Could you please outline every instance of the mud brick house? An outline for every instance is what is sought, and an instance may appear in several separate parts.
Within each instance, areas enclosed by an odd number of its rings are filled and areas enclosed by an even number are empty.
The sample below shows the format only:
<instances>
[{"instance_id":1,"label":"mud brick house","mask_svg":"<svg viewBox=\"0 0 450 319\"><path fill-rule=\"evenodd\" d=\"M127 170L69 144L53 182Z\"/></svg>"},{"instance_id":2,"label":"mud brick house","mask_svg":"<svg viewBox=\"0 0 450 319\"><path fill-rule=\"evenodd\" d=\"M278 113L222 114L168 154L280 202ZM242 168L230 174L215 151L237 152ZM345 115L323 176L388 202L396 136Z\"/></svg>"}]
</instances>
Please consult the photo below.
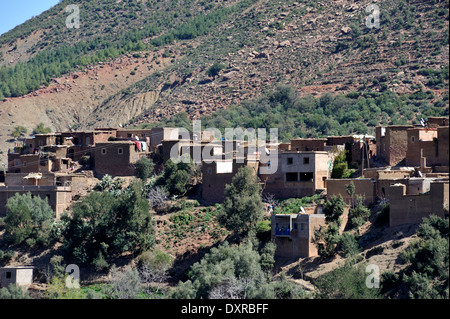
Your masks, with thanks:
<instances>
[{"instance_id":1,"label":"mud brick house","mask_svg":"<svg viewBox=\"0 0 450 319\"><path fill-rule=\"evenodd\" d=\"M376 152L377 160L381 161L385 163L390 166L404 165L408 146L408 141L407 130L415 127L411 125L394 125L385 127L378 126L375 130L376 134Z\"/></svg>"},{"instance_id":2,"label":"mud brick house","mask_svg":"<svg viewBox=\"0 0 450 319\"><path fill-rule=\"evenodd\" d=\"M408 136L408 146L406 160L406 165L411 166L415 166L432 167L440 171L448 171L449 161L449 126L441 126L439 127L419 127L407 130Z\"/></svg>"},{"instance_id":3,"label":"mud brick house","mask_svg":"<svg viewBox=\"0 0 450 319\"><path fill-rule=\"evenodd\" d=\"M316 245L311 242L314 237L314 231L322 227L326 227L325 215L321 213L321 206L317 206L313 211L315 213L284 214L276 214L271 216L271 239L276 245L275 255L280 257L297 258L304 258L318 255L318 251ZM348 219L349 206L345 206L343 215L342 216L342 223L338 233L342 233L347 223ZM310 211L309 209L305 211Z\"/></svg>"},{"instance_id":4,"label":"mud brick house","mask_svg":"<svg viewBox=\"0 0 450 319\"><path fill-rule=\"evenodd\" d=\"M276 245L275 255L280 257L299 258L309 257L318 255L317 248L312 242L315 229L326 226L325 218L325 214L277 214L271 216L271 236L272 240Z\"/></svg>"},{"instance_id":5,"label":"mud brick house","mask_svg":"<svg viewBox=\"0 0 450 319\"><path fill-rule=\"evenodd\" d=\"M94 149L94 170L97 175L102 176L107 174L113 177L120 176L131 176L135 175L136 168L135 165L140 158L148 155L148 147L145 152L140 145L146 142L134 141L111 141L103 143L97 143Z\"/></svg>"},{"instance_id":6,"label":"mud brick house","mask_svg":"<svg viewBox=\"0 0 450 319\"><path fill-rule=\"evenodd\" d=\"M421 223L423 218L428 217L433 214L442 217L447 214L448 216L449 202L449 182L448 181L435 181L430 184L429 192L424 194L422 193L408 193L407 185L400 183L395 184L390 186L390 204L389 223L390 227L406 224L417 223Z\"/></svg>"},{"instance_id":7,"label":"mud brick house","mask_svg":"<svg viewBox=\"0 0 450 319\"><path fill-rule=\"evenodd\" d=\"M190 156L197 164L201 164L202 159L207 156L206 160L207 159L223 159L224 150L223 145L221 141L211 142L208 141L196 142L190 140L180 139L174 140L166 140L162 141L161 151L162 153L162 160L164 164L173 156L177 159L185 154Z\"/></svg>"},{"instance_id":8,"label":"mud brick house","mask_svg":"<svg viewBox=\"0 0 450 319\"><path fill-rule=\"evenodd\" d=\"M98 143L101 143L109 141L111 137L112 138L116 137L116 131L111 129L105 130L82 131L72 132L64 132L60 133L62 141L60 144L68 146L67 153L66 157L78 162L82 157L88 155L93 156L91 149Z\"/></svg>"},{"instance_id":9,"label":"mud brick house","mask_svg":"<svg viewBox=\"0 0 450 319\"><path fill-rule=\"evenodd\" d=\"M72 160L66 157L67 146L61 145L54 145L50 146L44 146L40 148L43 150L33 154L26 154L8 153L8 171L12 173L26 173L39 172L62 171L69 171L72 166Z\"/></svg>"},{"instance_id":10,"label":"mud brick house","mask_svg":"<svg viewBox=\"0 0 450 319\"><path fill-rule=\"evenodd\" d=\"M278 198L286 198L308 196L314 195L317 192L326 189L326 181L330 176L330 171L332 167L333 159L329 152L321 151L291 151L278 152L278 167L273 167L274 174L261 174L260 178L264 186L264 192L272 194Z\"/></svg>"},{"instance_id":11,"label":"mud brick house","mask_svg":"<svg viewBox=\"0 0 450 319\"><path fill-rule=\"evenodd\" d=\"M426 158L426 164L431 165L437 164L438 156L439 152L438 141L438 132L436 128L418 127L417 128L407 129L407 137L408 145L407 143L406 163L405 161L406 166L421 166L421 158L422 156Z\"/></svg>"},{"instance_id":12,"label":"mud brick house","mask_svg":"<svg viewBox=\"0 0 450 319\"><path fill-rule=\"evenodd\" d=\"M144 129L138 130L134 129L132 130L121 129L117 130L116 137L124 139L128 138L129 139L133 139L137 137L142 140L148 141L150 151L156 150L157 146L161 144L163 140L179 140L179 128L153 128L151 129Z\"/></svg>"},{"instance_id":13,"label":"mud brick house","mask_svg":"<svg viewBox=\"0 0 450 319\"><path fill-rule=\"evenodd\" d=\"M202 161L202 197L206 202L215 203L223 202L224 198L224 192L226 184L231 184L232 179L241 167L248 166L252 168L254 173L257 175L259 163L257 160L250 160L242 158L237 160L236 158L232 160L219 160L215 161L211 160Z\"/></svg>"}]
</instances>

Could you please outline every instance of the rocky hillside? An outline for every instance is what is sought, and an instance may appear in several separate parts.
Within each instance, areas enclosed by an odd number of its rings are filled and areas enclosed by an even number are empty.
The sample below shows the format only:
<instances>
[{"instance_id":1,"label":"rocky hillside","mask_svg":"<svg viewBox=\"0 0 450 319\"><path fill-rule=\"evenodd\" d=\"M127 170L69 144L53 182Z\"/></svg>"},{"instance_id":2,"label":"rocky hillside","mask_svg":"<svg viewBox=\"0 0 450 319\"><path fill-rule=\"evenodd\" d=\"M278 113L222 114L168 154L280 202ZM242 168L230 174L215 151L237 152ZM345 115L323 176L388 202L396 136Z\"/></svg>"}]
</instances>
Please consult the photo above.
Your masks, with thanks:
<instances>
[{"instance_id":1,"label":"rocky hillside","mask_svg":"<svg viewBox=\"0 0 450 319\"><path fill-rule=\"evenodd\" d=\"M350 1L292 1L243 0L125 1L80 1L65 1L0 37L0 87L5 98L0 104L0 148L4 155L13 142L10 135L14 127L21 125L30 131L41 122L55 130L101 126L135 125L164 119L185 110L192 119L258 96L273 89L279 82L296 88L300 96L328 93L379 92L389 90L400 95L429 90L429 102L448 110L448 2L408 0ZM67 29L64 25L66 17L65 6L75 3L80 6L80 29ZM367 28L366 19L371 13L365 10L372 2L379 6L380 28ZM208 72L214 64L218 73ZM26 72L40 72L39 78ZM10 97L4 91L7 84ZM20 84L22 78L30 80Z\"/></svg>"}]
</instances>

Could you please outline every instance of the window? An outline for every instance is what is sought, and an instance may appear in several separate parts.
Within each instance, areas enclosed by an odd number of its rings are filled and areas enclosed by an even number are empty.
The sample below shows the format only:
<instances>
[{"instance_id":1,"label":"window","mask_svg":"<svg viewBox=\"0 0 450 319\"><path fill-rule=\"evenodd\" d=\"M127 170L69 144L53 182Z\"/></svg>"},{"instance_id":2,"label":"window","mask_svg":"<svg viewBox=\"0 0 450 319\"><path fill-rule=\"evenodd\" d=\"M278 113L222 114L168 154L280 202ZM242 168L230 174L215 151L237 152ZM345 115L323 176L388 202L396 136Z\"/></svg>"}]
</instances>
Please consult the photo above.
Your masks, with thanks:
<instances>
[{"instance_id":1,"label":"window","mask_svg":"<svg viewBox=\"0 0 450 319\"><path fill-rule=\"evenodd\" d=\"M303 164L308 165L310 162L310 158L308 157L304 157L303 160Z\"/></svg>"},{"instance_id":2,"label":"window","mask_svg":"<svg viewBox=\"0 0 450 319\"><path fill-rule=\"evenodd\" d=\"M6 277L7 279L11 279L12 277L12 273L10 272L6 272Z\"/></svg>"},{"instance_id":3,"label":"window","mask_svg":"<svg viewBox=\"0 0 450 319\"><path fill-rule=\"evenodd\" d=\"M296 223L293 224L293 229L296 230L298 229L298 224Z\"/></svg>"},{"instance_id":4,"label":"window","mask_svg":"<svg viewBox=\"0 0 450 319\"><path fill-rule=\"evenodd\" d=\"M25 160L23 163L24 168L25 167L27 166L27 162Z\"/></svg>"},{"instance_id":5,"label":"window","mask_svg":"<svg viewBox=\"0 0 450 319\"><path fill-rule=\"evenodd\" d=\"M123 148L118 148L118 154L121 155L123 154Z\"/></svg>"},{"instance_id":6,"label":"window","mask_svg":"<svg viewBox=\"0 0 450 319\"><path fill-rule=\"evenodd\" d=\"M310 172L306 173L300 173L300 181L305 182L311 182L313 181L314 173Z\"/></svg>"},{"instance_id":7,"label":"window","mask_svg":"<svg viewBox=\"0 0 450 319\"><path fill-rule=\"evenodd\" d=\"M107 152L106 148L102 148L101 150L101 154L104 155L108 154L107 153Z\"/></svg>"},{"instance_id":8,"label":"window","mask_svg":"<svg viewBox=\"0 0 450 319\"><path fill-rule=\"evenodd\" d=\"M296 173L286 173L286 182L297 182L298 180L298 174Z\"/></svg>"},{"instance_id":9,"label":"window","mask_svg":"<svg viewBox=\"0 0 450 319\"><path fill-rule=\"evenodd\" d=\"M288 158L287 159L287 164L289 165L293 164L293 159L294 158L290 157Z\"/></svg>"},{"instance_id":10,"label":"window","mask_svg":"<svg viewBox=\"0 0 450 319\"><path fill-rule=\"evenodd\" d=\"M302 230L303 232L304 228L304 223L301 223L300 226L300 230Z\"/></svg>"},{"instance_id":11,"label":"window","mask_svg":"<svg viewBox=\"0 0 450 319\"><path fill-rule=\"evenodd\" d=\"M86 140L85 145L88 146L90 145L90 137L86 137L86 138L85 142Z\"/></svg>"},{"instance_id":12,"label":"window","mask_svg":"<svg viewBox=\"0 0 450 319\"><path fill-rule=\"evenodd\" d=\"M413 135L411 138L411 142L414 143L415 142L415 138Z\"/></svg>"}]
</instances>

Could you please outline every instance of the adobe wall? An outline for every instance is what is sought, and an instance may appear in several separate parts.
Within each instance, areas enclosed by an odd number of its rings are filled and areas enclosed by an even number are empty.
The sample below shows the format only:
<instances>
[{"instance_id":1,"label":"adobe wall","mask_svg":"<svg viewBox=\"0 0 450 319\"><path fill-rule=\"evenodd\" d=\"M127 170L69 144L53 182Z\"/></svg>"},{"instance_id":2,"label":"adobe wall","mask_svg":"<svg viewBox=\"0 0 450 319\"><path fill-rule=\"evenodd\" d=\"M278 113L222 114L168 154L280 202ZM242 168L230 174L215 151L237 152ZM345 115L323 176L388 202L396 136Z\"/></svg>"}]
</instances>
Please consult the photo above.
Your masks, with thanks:
<instances>
[{"instance_id":1,"label":"adobe wall","mask_svg":"<svg viewBox=\"0 0 450 319\"><path fill-rule=\"evenodd\" d=\"M312 242L315 230L326 226L325 215L323 214L298 214L296 217L292 218L292 228L289 236L276 236L276 228L289 226L290 215L283 216L275 215L271 215L271 237L276 246L275 256L294 258L304 258L318 255L317 247ZM343 221L340 231L341 234L345 227L348 217L348 206L347 206L342 217Z\"/></svg>"},{"instance_id":2,"label":"adobe wall","mask_svg":"<svg viewBox=\"0 0 450 319\"><path fill-rule=\"evenodd\" d=\"M386 141L387 157L386 159L389 166L395 166L401 163L406 158L406 154L408 145L407 140L407 129L412 127L410 126L400 126L396 127L388 127L386 130Z\"/></svg>"},{"instance_id":3,"label":"adobe wall","mask_svg":"<svg viewBox=\"0 0 450 319\"><path fill-rule=\"evenodd\" d=\"M261 181L264 185L264 193L269 193L278 198L285 198L311 196L315 194L317 190L322 190L326 189L326 180L329 176L329 169L331 164L331 160L327 152L305 152L301 153L293 152L284 152L278 154L278 165L275 173L271 174L260 174ZM313 179L308 181L300 181L300 173L313 173ZM297 181L290 181L286 180L286 173L297 173ZM309 159L306 165L304 161L305 157ZM289 164L288 159L292 157L292 163Z\"/></svg>"},{"instance_id":4,"label":"adobe wall","mask_svg":"<svg viewBox=\"0 0 450 319\"><path fill-rule=\"evenodd\" d=\"M291 145L290 149L293 151L324 151L325 146L327 142L327 139L292 139L291 141Z\"/></svg>"},{"instance_id":5,"label":"adobe wall","mask_svg":"<svg viewBox=\"0 0 450 319\"><path fill-rule=\"evenodd\" d=\"M436 139L437 137L437 129L426 129L419 128L415 129L408 129L408 146L406 156L406 162L405 162L407 166L421 166L421 155L426 158L427 167L428 166L437 164L438 144Z\"/></svg>"},{"instance_id":6,"label":"adobe wall","mask_svg":"<svg viewBox=\"0 0 450 319\"><path fill-rule=\"evenodd\" d=\"M179 132L178 128L153 128L151 132L150 141L150 150L152 150L156 149L157 145L161 144L163 140L178 140L179 138Z\"/></svg>"},{"instance_id":7,"label":"adobe wall","mask_svg":"<svg viewBox=\"0 0 450 319\"><path fill-rule=\"evenodd\" d=\"M353 136L349 135L347 136L331 136L327 137L327 145L331 146L334 145L343 145L347 143L348 143L352 144L354 140Z\"/></svg>"},{"instance_id":8,"label":"adobe wall","mask_svg":"<svg viewBox=\"0 0 450 319\"><path fill-rule=\"evenodd\" d=\"M7 173L5 177L5 185L7 186L24 185L33 186L35 180L33 179L23 179L30 173ZM42 174L42 178L37 181L38 185L43 186L54 186L55 184L55 175L52 173L40 173Z\"/></svg>"},{"instance_id":9,"label":"adobe wall","mask_svg":"<svg viewBox=\"0 0 450 319\"><path fill-rule=\"evenodd\" d=\"M94 162L95 172L101 176L108 174L113 177L120 176L131 176L135 175L135 168L133 164L139 158L135 151L135 145L131 142L115 143L111 142L109 143L98 143L95 149ZM106 149L106 154L102 154L102 149ZM122 149L123 154L119 154L119 148Z\"/></svg>"},{"instance_id":10,"label":"adobe wall","mask_svg":"<svg viewBox=\"0 0 450 319\"><path fill-rule=\"evenodd\" d=\"M366 178L362 179L327 179L327 198L331 198L333 196L337 196L341 195L346 203L350 205L352 198L347 194L345 186L353 182L355 186L355 195L364 195L365 199L364 204L367 205L376 202L377 198L376 193L376 184L373 180Z\"/></svg>"},{"instance_id":11,"label":"adobe wall","mask_svg":"<svg viewBox=\"0 0 450 319\"><path fill-rule=\"evenodd\" d=\"M214 162L202 162L202 198L206 201L212 203L220 203L224 201L224 196L225 186L232 183L232 179L237 172L241 168L247 164L241 163L237 163L233 162L232 167L232 173L217 173L217 164Z\"/></svg>"},{"instance_id":12,"label":"adobe wall","mask_svg":"<svg viewBox=\"0 0 450 319\"><path fill-rule=\"evenodd\" d=\"M437 128L438 136L438 165L445 166L449 167L449 126L445 126L447 127L439 127Z\"/></svg>"},{"instance_id":13,"label":"adobe wall","mask_svg":"<svg viewBox=\"0 0 450 319\"><path fill-rule=\"evenodd\" d=\"M414 224L421 223L423 218L431 215L444 216L444 206L448 209L449 201L449 182L437 182L431 184L430 191L428 194L412 195L406 195L406 185L400 184L392 185L390 188L390 206L389 223L390 227L406 224Z\"/></svg>"},{"instance_id":14,"label":"adobe wall","mask_svg":"<svg viewBox=\"0 0 450 319\"><path fill-rule=\"evenodd\" d=\"M32 195L39 196L43 199L47 198L48 202L51 207L55 212L57 219L61 215L71 202L71 187L39 186L5 186L0 188L0 217L6 216L6 206L8 199L12 197L17 193L22 195L30 192Z\"/></svg>"},{"instance_id":15,"label":"adobe wall","mask_svg":"<svg viewBox=\"0 0 450 319\"><path fill-rule=\"evenodd\" d=\"M430 127L449 126L449 117L428 117L427 122L428 126Z\"/></svg>"},{"instance_id":16,"label":"adobe wall","mask_svg":"<svg viewBox=\"0 0 450 319\"><path fill-rule=\"evenodd\" d=\"M376 152L377 158L382 160L390 166L395 166L401 164L406 158L406 154L408 145L408 141L407 130L414 127L410 125L398 125L396 126L378 127L377 126L375 130L376 134ZM382 132L384 130L385 133L383 137Z\"/></svg>"}]
</instances>

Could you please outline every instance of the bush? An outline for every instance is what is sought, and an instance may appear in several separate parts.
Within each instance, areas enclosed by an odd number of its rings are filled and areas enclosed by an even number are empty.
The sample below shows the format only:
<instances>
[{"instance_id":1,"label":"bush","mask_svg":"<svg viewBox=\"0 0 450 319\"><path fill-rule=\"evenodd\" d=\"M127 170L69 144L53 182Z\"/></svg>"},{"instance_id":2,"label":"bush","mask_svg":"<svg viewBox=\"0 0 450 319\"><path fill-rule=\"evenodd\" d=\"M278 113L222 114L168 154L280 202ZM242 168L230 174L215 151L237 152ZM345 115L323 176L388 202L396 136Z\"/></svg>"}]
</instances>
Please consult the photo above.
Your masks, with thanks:
<instances>
[{"instance_id":1,"label":"bush","mask_svg":"<svg viewBox=\"0 0 450 319\"><path fill-rule=\"evenodd\" d=\"M364 200L364 196L360 195L356 195L355 205L349 210L349 219L351 226L357 229L361 226L366 222L367 222L370 216L370 210L363 204Z\"/></svg>"},{"instance_id":2,"label":"bush","mask_svg":"<svg viewBox=\"0 0 450 319\"><path fill-rule=\"evenodd\" d=\"M342 151L336 156L334 160L333 167L331 175L331 178L338 179L346 178L347 176L346 174L348 170L348 164L346 160L346 151Z\"/></svg>"},{"instance_id":3,"label":"bush","mask_svg":"<svg viewBox=\"0 0 450 319\"><path fill-rule=\"evenodd\" d=\"M324 202L323 207L323 211L327 225L314 230L314 236L312 241L316 246L318 250L318 255L324 258L334 257L338 243L339 244L340 239L339 232L339 228L341 224L340 216L342 216L344 209L345 204L341 195L338 197L334 196Z\"/></svg>"},{"instance_id":4,"label":"bush","mask_svg":"<svg viewBox=\"0 0 450 319\"><path fill-rule=\"evenodd\" d=\"M369 288L366 285L366 279L367 275L363 266L352 266L347 264L328 273L321 276L314 282L317 289L314 293L315 298L320 299L377 299L381 297L379 289Z\"/></svg>"},{"instance_id":5,"label":"bush","mask_svg":"<svg viewBox=\"0 0 450 319\"><path fill-rule=\"evenodd\" d=\"M133 252L150 248L154 242L153 225L148 203L142 193L142 183L134 182L126 189L115 194L109 191L99 192L94 192L73 205L72 217L66 216L61 217L67 223L64 232L63 250L78 263L90 263L102 253L106 259L116 256L128 251Z\"/></svg>"},{"instance_id":6,"label":"bush","mask_svg":"<svg viewBox=\"0 0 450 319\"><path fill-rule=\"evenodd\" d=\"M154 165L153 161L146 157L141 157L136 163L136 173L137 177L143 180L147 180L153 173L154 169Z\"/></svg>"},{"instance_id":7,"label":"bush","mask_svg":"<svg viewBox=\"0 0 450 319\"><path fill-rule=\"evenodd\" d=\"M201 261L194 264L190 269L188 273L189 280L184 283L179 283L172 293L172 297L179 298L209 298L210 293L216 289L214 298L226 298L231 290L235 291L237 299L246 296L250 298L257 295L261 284L266 283L264 274L259 263L260 257L258 253L252 249L252 246L248 243L237 246L231 246L226 242L219 247L211 249L210 253L206 254ZM219 289L223 285L228 285L227 289ZM230 283L237 284L230 290ZM220 292L224 293L219 295Z\"/></svg>"},{"instance_id":8,"label":"bush","mask_svg":"<svg viewBox=\"0 0 450 319\"><path fill-rule=\"evenodd\" d=\"M157 249L149 251L146 251L141 254L138 259L138 265L141 267L145 265L149 266L151 269L163 271L167 271L173 264L174 260L172 256L165 252Z\"/></svg>"},{"instance_id":9,"label":"bush","mask_svg":"<svg viewBox=\"0 0 450 319\"><path fill-rule=\"evenodd\" d=\"M266 241L270 239L271 225L271 220L269 219L264 219L266 220L259 221L257 222L256 229L256 235L259 240Z\"/></svg>"},{"instance_id":10,"label":"bush","mask_svg":"<svg viewBox=\"0 0 450 319\"><path fill-rule=\"evenodd\" d=\"M264 209L261 194L261 187L259 183L259 179L250 167L246 166L240 168L232 180L232 183L225 186L225 199L223 203L223 210L219 218L219 222L229 230L238 233L244 233L256 228L257 222L262 219Z\"/></svg>"},{"instance_id":11,"label":"bush","mask_svg":"<svg viewBox=\"0 0 450 319\"><path fill-rule=\"evenodd\" d=\"M157 187L152 188L151 187L147 193L147 197L150 205L153 209L163 209L168 199L169 194L165 188L160 186L155 186Z\"/></svg>"},{"instance_id":12,"label":"bush","mask_svg":"<svg viewBox=\"0 0 450 319\"><path fill-rule=\"evenodd\" d=\"M225 69L227 67L223 64L219 64L221 63L216 62L209 68L208 69L206 73L209 77L213 77L213 78L217 76L221 70Z\"/></svg>"},{"instance_id":13,"label":"bush","mask_svg":"<svg viewBox=\"0 0 450 319\"><path fill-rule=\"evenodd\" d=\"M0 289L0 300L3 299L30 299L30 297L27 291L24 291L21 287L11 284L7 287L4 287Z\"/></svg>"},{"instance_id":14,"label":"bush","mask_svg":"<svg viewBox=\"0 0 450 319\"><path fill-rule=\"evenodd\" d=\"M340 248L346 258L350 258L353 257L359 253L359 245L355 237L356 236L350 233L346 232L340 236L339 245L340 243Z\"/></svg>"},{"instance_id":15,"label":"bush","mask_svg":"<svg viewBox=\"0 0 450 319\"><path fill-rule=\"evenodd\" d=\"M188 163L183 163L183 161L176 163L169 159L166 163L162 178L158 179L158 184L163 184L170 194L175 195L180 195L184 194L189 190L194 178L198 175L198 170L193 163L192 160Z\"/></svg>"},{"instance_id":16,"label":"bush","mask_svg":"<svg viewBox=\"0 0 450 319\"><path fill-rule=\"evenodd\" d=\"M31 193L21 195L17 193L13 197L9 198L6 205L7 213L4 220L5 226L5 239L10 242L16 244L20 244L27 241L28 244L34 246L34 244L47 245L51 239L51 225L55 217L55 213L48 203L47 198L43 199L38 196L32 198Z\"/></svg>"},{"instance_id":17,"label":"bush","mask_svg":"<svg viewBox=\"0 0 450 319\"><path fill-rule=\"evenodd\" d=\"M93 260L93 264L95 268L97 271L101 271L106 270L109 266L108 262L106 260L101 252L99 252L98 256Z\"/></svg>"},{"instance_id":18,"label":"bush","mask_svg":"<svg viewBox=\"0 0 450 319\"><path fill-rule=\"evenodd\" d=\"M403 273L403 282L408 285L409 298L428 299L449 298L449 241L448 218L442 218L435 216L430 216L430 218L425 218L418 230L419 240L412 243L400 255L404 262L410 263Z\"/></svg>"},{"instance_id":19,"label":"bush","mask_svg":"<svg viewBox=\"0 0 450 319\"><path fill-rule=\"evenodd\" d=\"M275 244L271 242L267 242L261 251L261 255L260 259L261 269L266 272L270 272L273 268L275 263L274 255L276 250L276 244Z\"/></svg>"},{"instance_id":20,"label":"bush","mask_svg":"<svg viewBox=\"0 0 450 319\"><path fill-rule=\"evenodd\" d=\"M6 264L14 257L15 253L14 251L10 250L9 250L5 252L1 250L0 251L0 263Z\"/></svg>"},{"instance_id":21,"label":"bush","mask_svg":"<svg viewBox=\"0 0 450 319\"><path fill-rule=\"evenodd\" d=\"M45 123L40 123L34 128L33 133L33 135L40 134L47 134L52 132L52 131L49 127L45 127L44 124Z\"/></svg>"}]
</instances>

